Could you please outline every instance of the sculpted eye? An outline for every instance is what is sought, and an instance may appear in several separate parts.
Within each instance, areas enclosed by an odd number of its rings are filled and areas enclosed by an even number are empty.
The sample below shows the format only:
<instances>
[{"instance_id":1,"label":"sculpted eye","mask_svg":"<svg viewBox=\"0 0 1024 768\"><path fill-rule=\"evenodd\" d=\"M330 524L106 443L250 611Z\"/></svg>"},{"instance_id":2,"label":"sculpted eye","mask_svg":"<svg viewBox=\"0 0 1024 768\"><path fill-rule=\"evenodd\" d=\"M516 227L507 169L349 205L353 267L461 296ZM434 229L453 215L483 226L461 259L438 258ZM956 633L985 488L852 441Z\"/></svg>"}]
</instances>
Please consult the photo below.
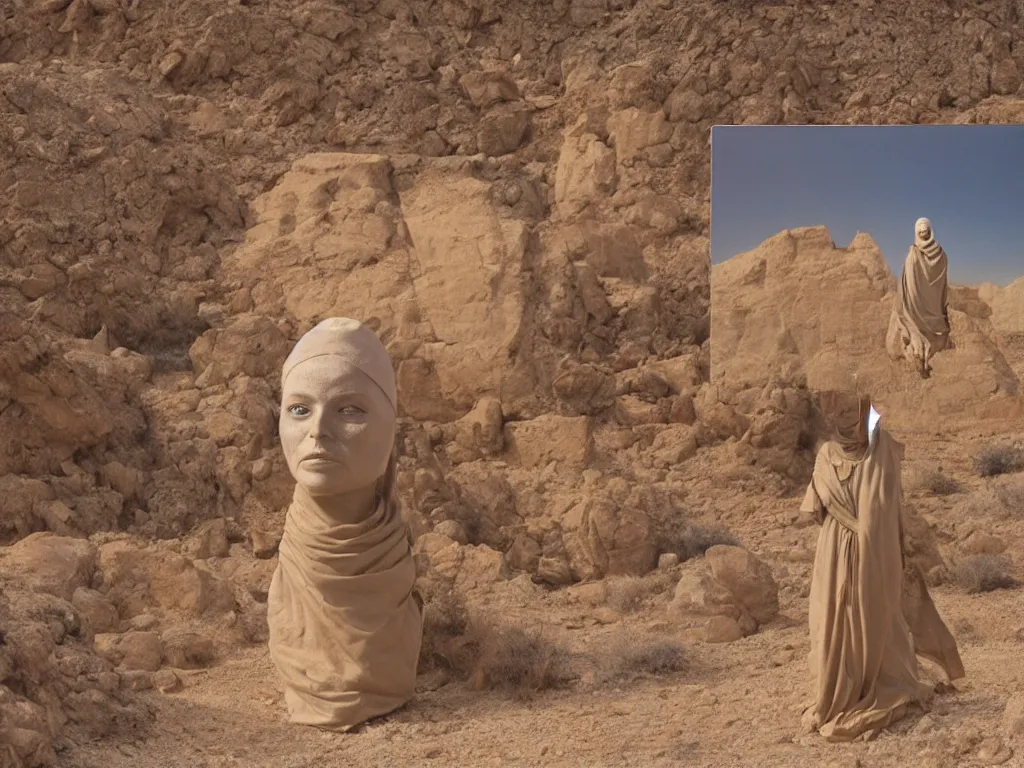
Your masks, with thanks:
<instances>
[{"instance_id":1,"label":"sculpted eye","mask_svg":"<svg viewBox=\"0 0 1024 768\"><path fill-rule=\"evenodd\" d=\"M365 415L365 411L362 409L356 406L349 405L342 408L341 411L344 415L351 417L357 417Z\"/></svg>"},{"instance_id":2,"label":"sculpted eye","mask_svg":"<svg viewBox=\"0 0 1024 768\"><path fill-rule=\"evenodd\" d=\"M291 406L287 409L289 413L293 416L298 417L302 417L309 414L309 409L302 405L297 404Z\"/></svg>"}]
</instances>

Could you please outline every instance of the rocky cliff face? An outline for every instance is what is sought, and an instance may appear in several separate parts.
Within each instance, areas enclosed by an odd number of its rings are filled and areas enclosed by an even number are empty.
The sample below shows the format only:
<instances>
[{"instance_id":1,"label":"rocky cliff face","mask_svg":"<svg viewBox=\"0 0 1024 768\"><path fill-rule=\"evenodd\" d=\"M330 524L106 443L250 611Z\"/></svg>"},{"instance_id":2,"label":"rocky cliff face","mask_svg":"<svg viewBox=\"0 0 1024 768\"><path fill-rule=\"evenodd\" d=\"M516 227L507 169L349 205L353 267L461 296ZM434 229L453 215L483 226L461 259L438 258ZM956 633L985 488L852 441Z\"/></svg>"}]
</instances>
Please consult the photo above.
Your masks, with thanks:
<instances>
[{"instance_id":1,"label":"rocky cliff face","mask_svg":"<svg viewBox=\"0 0 1024 768\"><path fill-rule=\"evenodd\" d=\"M955 348L936 355L934 376L924 381L906 364L889 360L885 344L895 281L880 250L868 234L858 234L847 248L837 248L825 227L812 227L781 232L753 249L712 268L712 378L721 396L745 413L753 413L762 390L770 386L815 390L849 387L855 379L878 403L892 428L933 432L978 419L1007 417L1020 409L1020 381L1004 356L990 317L992 310L967 288L951 290L950 317ZM790 447L796 447L797 434L789 434Z\"/></svg>"},{"instance_id":2,"label":"rocky cliff face","mask_svg":"<svg viewBox=\"0 0 1024 768\"><path fill-rule=\"evenodd\" d=\"M995 1L966 8L921 1L885 11L864 4L807 6L581 0L516 4L515 14L488 0L326 3L52 0L14 3L0 17L0 357L0 541L10 545L40 531L92 539L107 551L82 587L100 593L108 631L171 631L183 608L153 596L153 587L187 574L216 632L258 640L261 587L290 486L274 437L277 368L291 343L318 319L334 312L364 317L382 333L398 365L403 414L402 494L418 533L437 533L420 547L424 563L445 560L451 578L498 578L511 566L550 584L651 568L658 551L657 530L678 525L686 464L699 450L744 433L747 423L709 389L708 130L712 123L1018 122L1024 113L1014 40L1023 26L1015 5ZM79 634L58 631L21 601L4 619L22 649L37 630L75 647ZM797 392L765 392L761 433L800 431L789 414ZM42 755L62 726L37 710L22 726L22 755ZM50 670L39 684L0 688L45 709L61 694ZM114 701L104 669L62 671L90 697ZM172 553L141 559L157 570L115 565L155 537ZM6 595L25 588L5 570ZM125 664L118 643L107 643L110 658ZM212 546L209 525L228 526Z\"/></svg>"}]
</instances>

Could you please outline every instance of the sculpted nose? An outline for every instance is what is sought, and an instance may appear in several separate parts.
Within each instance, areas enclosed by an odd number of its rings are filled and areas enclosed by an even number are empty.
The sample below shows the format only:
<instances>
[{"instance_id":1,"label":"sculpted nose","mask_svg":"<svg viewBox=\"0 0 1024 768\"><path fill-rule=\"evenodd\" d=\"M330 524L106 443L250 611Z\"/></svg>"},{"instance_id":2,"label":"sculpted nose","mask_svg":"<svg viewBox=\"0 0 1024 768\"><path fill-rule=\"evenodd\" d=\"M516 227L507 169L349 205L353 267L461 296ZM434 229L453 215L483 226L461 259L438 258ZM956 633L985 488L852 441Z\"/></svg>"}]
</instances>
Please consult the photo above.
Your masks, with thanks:
<instances>
[{"instance_id":1,"label":"sculpted nose","mask_svg":"<svg viewBox=\"0 0 1024 768\"><path fill-rule=\"evenodd\" d=\"M329 436L326 421L323 411L318 410L313 413L309 421L309 436L318 441Z\"/></svg>"}]
</instances>

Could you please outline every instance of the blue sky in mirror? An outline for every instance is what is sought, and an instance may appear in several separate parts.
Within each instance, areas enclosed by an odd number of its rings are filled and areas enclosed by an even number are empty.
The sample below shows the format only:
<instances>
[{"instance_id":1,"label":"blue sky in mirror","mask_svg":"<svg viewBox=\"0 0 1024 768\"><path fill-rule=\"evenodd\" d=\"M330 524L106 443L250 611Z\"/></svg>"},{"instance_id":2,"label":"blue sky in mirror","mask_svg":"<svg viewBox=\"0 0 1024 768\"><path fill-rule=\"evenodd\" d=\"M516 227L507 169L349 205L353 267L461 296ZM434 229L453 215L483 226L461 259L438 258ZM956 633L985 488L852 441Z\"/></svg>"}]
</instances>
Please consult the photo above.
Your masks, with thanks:
<instances>
[{"instance_id":1,"label":"blue sky in mirror","mask_svg":"<svg viewBox=\"0 0 1024 768\"><path fill-rule=\"evenodd\" d=\"M949 255L951 283L973 285L988 281L1003 286L1024 275L1024 126L928 126L716 126L712 132L711 256L714 265L753 248L781 230L805 226L826 225L836 245L844 248L858 231L871 233L895 274L899 275L913 237L914 221L923 216L931 219L937 239Z\"/></svg>"}]
</instances>

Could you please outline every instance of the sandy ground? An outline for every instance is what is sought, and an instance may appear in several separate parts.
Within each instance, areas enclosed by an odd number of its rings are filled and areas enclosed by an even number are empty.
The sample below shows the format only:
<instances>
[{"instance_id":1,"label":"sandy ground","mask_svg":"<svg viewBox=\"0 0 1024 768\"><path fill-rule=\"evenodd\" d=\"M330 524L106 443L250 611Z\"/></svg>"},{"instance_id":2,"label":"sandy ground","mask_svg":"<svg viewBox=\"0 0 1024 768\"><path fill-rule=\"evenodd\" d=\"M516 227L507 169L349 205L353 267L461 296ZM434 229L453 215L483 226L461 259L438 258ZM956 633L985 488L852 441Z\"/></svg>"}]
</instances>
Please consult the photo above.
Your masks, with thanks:
<instances>
[{"instance_id":1,"label":"sandy ground","mask_svg":"<svg viewBox=\"0 0 1024 768\"><path fill-rule=\"evenodd\" d=\"M798 733L801 710L809 694L807 601L801 585L810 573L810 562L784 562L770 556L798 544L812 548L817 528L773 526L770 521L799 505L798 497L782 498L747 497L733 508L756 508L756 513L729 523L763 557L796 578L782 582L780 616L755 636L727 645L689 645L663 613L672 591L652 597L649 606L635 614L594 620L601 610L575 604L565 592L527 594L529 583L508 583L495 602L515 622L543 627L577 653L598 650L626 630L659 634L686 644L690 663L685 672L618 685L578 682L564 690L542 692L525 701L492 692L474 692L457 682L422 694L403 711L345 736L287 724L274 671L264 648L250 649L187 678L184 690L175 694L145 694L157 713L155 725L134 743L113 748L100 742L63 754L63 764L75 768L115 768L133 766L384 766L454 765L477 766L885 766L1024 765L1024 748L1015 755L1000 736L1000 718L1008 698L1024 686L1024 673L1017 662L1024 648L1024 616L1020 609L1021 592L1010 590L970 596L953 585L932 590L936 604L957 638L968 674L955 691L938 698L930 715L912 715L873 741L836 746ZM970 475L970 456L991 437L992 429L981 428L970 436L896 435L908 444L905 478L919 466L939 464L964 485L962 493L940 497L909 489L908 496L935 525L942 550L968 501L987 482ZM1014 551L1014 536L1024 536L1024 516L1018 515L1001 529Z\"/></svg>"}]
</instances>

